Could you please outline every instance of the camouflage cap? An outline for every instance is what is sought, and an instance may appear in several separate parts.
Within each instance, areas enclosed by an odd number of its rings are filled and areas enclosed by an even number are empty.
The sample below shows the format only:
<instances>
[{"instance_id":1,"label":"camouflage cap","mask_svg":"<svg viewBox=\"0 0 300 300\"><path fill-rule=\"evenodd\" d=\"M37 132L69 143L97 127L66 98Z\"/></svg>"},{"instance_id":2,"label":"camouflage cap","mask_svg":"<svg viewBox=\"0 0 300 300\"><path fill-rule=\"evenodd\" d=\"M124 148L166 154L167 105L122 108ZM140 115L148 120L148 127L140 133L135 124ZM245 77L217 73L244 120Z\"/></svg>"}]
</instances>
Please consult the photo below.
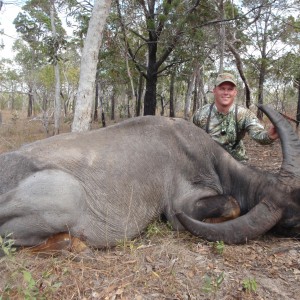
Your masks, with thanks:
<instances>
[{"instance_id":1,"label":"camouflage cap","mask_svg":"<svg viewBox=\"0 0 300 300\"><path fill-rule=\"evenodd\" d=\"M234 84L235 86L237 85L236 80L234 76L235 75L233 75L229 73L223 73L218 75L215 82L215 86L219 86L221 84L225 82L230 82Z\"/></svg>"}]
</instances>

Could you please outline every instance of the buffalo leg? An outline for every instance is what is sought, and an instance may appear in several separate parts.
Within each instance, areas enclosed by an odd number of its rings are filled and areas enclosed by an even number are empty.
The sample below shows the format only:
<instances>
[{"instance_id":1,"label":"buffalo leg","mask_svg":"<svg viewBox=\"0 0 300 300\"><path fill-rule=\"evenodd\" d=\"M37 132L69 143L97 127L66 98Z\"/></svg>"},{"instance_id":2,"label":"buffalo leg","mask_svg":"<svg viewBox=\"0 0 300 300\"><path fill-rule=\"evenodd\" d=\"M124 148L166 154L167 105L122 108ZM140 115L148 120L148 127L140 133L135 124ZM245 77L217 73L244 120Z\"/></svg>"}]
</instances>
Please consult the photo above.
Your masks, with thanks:
<instances>
[{"instance_id":1,"label":"buffalo leg","mask_svg":"<svg viewBox=\"0 0 300 300\"><path fill-rule=\"evenodd\" d=\"M190 193L178 198L173 201L173 206L171 210L166 209L164 212L168 220L172 226L174 230L185 230L185 229L176 217L176 213L184 212L186 214L190 217L197 220L202 221L206 220L208 222L219 222L223 221L227 219L231 219L235 218L240 215L240 208L237 201L231 196L227 195L217 194L215 190L208 188L202 188L195 190ZM219 220L212 220L216 218Z\"/></svg>"},{"instance_id":2,"label":"buffalo leg","mask_svg":"<svg viewBox=\"0 0 300 300\"><path fill-rule=\"evenodd\" d=\"M48 238L55 234L63 232L70 232L71 236L81 231L82 225L85 216L83 212L86 211L85 203L86 192L79 182L71 175L65 172L57 170L43 170L29 176L23 180L12 190L7 193L0 195L0 236L4 237L11 233L16 246L34 246L44 242Z\"/></svg>"},{"instance_id":3,"label":"buffalo leg","mask_svg":"<svg viewBox=\"0 0 300 300\"><path fill-rule=\"evenodd\" d=\"M194 218L198 220L207 222L212 223L217 223L236 218L240 215L240 208L236 200L232 196L226 195L216 195L214 196L206 197L196 202L193 213Z\"/></svg>"},{"instance_id":4,"label":"buffalo leg","mask_svg":"<svg viewBox=\"0 0 300 300\"><path fill-rule=\"evenodd\" d=\"M75 253L79 253L84 251L88 248L86 244L78 238L72 236L68 233L59 233L54 235L49 238L44 242L36 246L32 247L25 248L25 250L30 252L31 253L36 253L51 254L58 251L62 250L66 250L71 251Z\"/></svg>"}]
</instances>

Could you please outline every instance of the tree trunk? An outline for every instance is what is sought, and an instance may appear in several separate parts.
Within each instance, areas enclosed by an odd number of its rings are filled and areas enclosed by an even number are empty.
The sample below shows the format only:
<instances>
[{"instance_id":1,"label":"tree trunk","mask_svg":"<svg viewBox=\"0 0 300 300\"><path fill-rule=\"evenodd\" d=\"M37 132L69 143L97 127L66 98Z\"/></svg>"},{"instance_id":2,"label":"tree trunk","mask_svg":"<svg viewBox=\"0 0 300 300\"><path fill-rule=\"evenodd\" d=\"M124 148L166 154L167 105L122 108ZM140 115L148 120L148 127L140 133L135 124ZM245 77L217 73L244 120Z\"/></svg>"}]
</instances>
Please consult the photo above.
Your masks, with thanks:
<instances>
[{"instance_id":1,"label":"tree trunk","mask_svg":"<svg viewBox=\"0 0 300 300\"><path fill-rule=\"evenodd\" d=\"M111 120L115 120L115 91L113 88L113 91L111 99Z\"/></svg>"},{"instance_id":2,"label":"tree trunk","mask_svg":"<svg viewBox=\"0 0 300 300\"><path fill-rule=\"evenodd\" d=\"M98 82L96 83L95 94L94 110L93 117L93 121L96 122L98 121L98 104L99 100L98 102L99 96L99 86Z\"/></svg>"},{"instance_id":3,"label":"tree trunk","mask_svg":"<svg viewBox=\"0 0 300 300\"><path fill-rule=\"evenodd\" d=\"M164 116L164 109L165 107L164 98L161 94L160 97L161 102L160 100L161 104L161 111L160 115L163 116Z\"/></svg>"},{"instance_id":4,"label":"tree trunk","mask_svg":"<svg viewBox=\"0 0 300 300\"><path fill-rule=\"evenodd\" d=\"M140 116L141 110L141 102L143 90L143 85L144 81L143 79L144 79L142 74L140 74L139 79L138 92L136 106L136 116Z\"/></svg>"},{"instance_id":5,"label":"tree trunk","mask_svg":"<svg viewBox=\"0 0 300 300\"><path fill-rule=\"evenodd\" d=\"M268 32L268 23L270 15L270 10L269 12L266 16L266 18L264 21L265 26L264 27L263 38L261 42L262 43L261 54L261 60L259 72L258 94L258 104L263 104L264 85L266 72L267 68L267 44L269 35ZM257 117L261 120L263 117L263 113L262 111L258 109L257 113Z\"/></svg>"},{"instance_id":6,"label":"tree trunk","mask_svg":"<svg viewBox=\"0 0 300 300\"><path fill-rule=\"evenodd\" d=\"M96 73L97 69L98 57L102 39L103 31L110 8L111 0L95 0L85 42L82 54L80 70L80 75L78 91L72 130L74 132L90 130L92 119L92 110L94 98L94 93Z\"/></svg>"},{"instance_id":7,"label":"tree trunk","mask_svg":"<svg viewBox=\"0 0 300 300\"><path fill-rule=\"evenodd\" d=\"M55 105L54 124L54 135L55 135L59 134L60 126L61 112L61 108L60 89L60 81L59 66L57 62L54 66L55 72Z\"/></svg>"},{"instance_id":8,"label":"tree trunk","mask_svg":"<svg viewBox=\"0 0 300 300\"><path fill-rule=\"evenodd\" d=\"M184 118L188 120L191 116L191 109L192 95L194 88L195 84L195 80L198 73L199 72L200 64L197 62L194 67L194 69L192 74L190 77L188 85L188 89L187 91L185 105L184 114Z\"/></svg>"},{"instance_id":9,"label":"tree trunk","mask_svg":"<svg viewBox=\"0 0 300 300\"><path fill-rule=\"evenodd\" d=\"M299 127L300 117L300 76L297 81L298 87L298 98L297 109L296 120L298 121L297 125L297 129Z\"/></svg>"},{"instance_id":10,"label":"tree trunk","mask_svg":"<svg viewBox=\"0 0 300 300\"><path fill-rule=\"evenodd\" d=\"M204 87L204 74L203 67L199 69L199 87L202 97L202 101L200 98L199 108L208 103L208 101L206 93Z\"/></svg>"},{"instance_id":11,"label":"tree trunk","mask_svg":"<svg viewBox=\"0 0 300 300\"><path fill-rule=\"evenodd\" d=\"M34 102L33 95L33 91L31 87L30 88L28 95L28 103L27 116L28 118L32 116L33 112L33 100Z\"/></svg>"},{"instance_id":12,"label":"tree trunk","mask_svg":"<svg viewBox=\"0 0 300 300\"><path fill-rule=\"evenodd\" d=\"M49 123L48 106L48 98L45 94L43 97L42 106L43 117L42 118L42 123L45 130L46 137L50 136L49 135Z\"/></svg>"},{"instance_id":13,"label":"tree trunk","mask_svg":"<svg viewBox=\"0 0 300 300\"><path fill-rule=\"evenodd\" d=\"M130 104L131 94L129 90L128 89L126 95L127 95L126 99L127 97L126 109L127 107L127 118L131 118L130 108Z\"/></svg>"},{"instance_id":14,"label":"tree trunk","mask_svg":"<svg viewBox=\"0 0 300 300\"><path fill-rule=\"evenodd\" d=\"M131 91L132 96L130 97L130 93L128 93L129 99L128 97L128 101L129 103L131 97L133 99L134 103L136 103L136 95L134 85L134 81L131 72L129 64L128 57L127 53L128 53L127 47L127 43L125 44L126 48L125 56L126 64L127 74L130 81ZM130 115L130 112L127 114ZM128 106L128 110L129 112L129 108Z\"/></svg>"},{"instance_id":15,"label":"tree trunk","mask_svg":"<svg viewBox=\"0 0 300 300\"><path fill-rule=\"evenodd\" d=\"M248 108L250 107L251 103L251 91L247 80L243 69L243 63L241 58L237 50L233 45L233 44L227 41L227 43L226 41L227 46L233 55L234 55L237 68L239 72L240 76L244 83L245 88L246 106Z\"/></svg>"},{"instance_id":16,"label":"tree trunk","mask_svg":"<svg viewBox=\"0 0 300 300\"><path fill-rule=\"evenodd\" d=\"M101 91L101 86L99 81L97 81L96 84L96 88L97 102L99 103L99 107L101 116L102 127L106 127L105 114L103 104L103 93Z\"/></svg>"},{"instance_id":17,"label":"tree trunk","mask_svg":"<svg viewBox=\"0 0 300 300\"><path fill-rule=\"evenodd\" d=\"M60 134L59 133L60 126L61 110L60 87L60 73L58 61L54 59L55 83L55 102L54 109L55 107L54 114L54 135ZM51 28L52 32L53 43L53 47L55 47L57 36L55 22L55 5L54 7L55 0L51 0L50 11ZM55 48L54 53L54 55L56 55L57 49Z\"/></svg>"},{"instance_id":18,"label":"tree trunk","mask_svg":"<svg viewBox=\"0 0 300 300\"><path fill-rule=\"evenodd\" d=\"M263 87L264 85L265 71L263 66L261 66L259 77L258 92L258 104L263 104L263 94L264 90ZM263 113L259 108L257 112L257 116L261 121L263 117Z\"/></svg>"},{"instance_id":19,"label":"tree trunk","mask_svg":"<svg viewBox=\"0 0 300 300\"><path fill-rule=\"evenodd\" d=\"M199 107L199 103L200 105L199 100L199 72L198 72L195 79L194 94L193 101L193 103L192 116Z\"/></svg>"},{"instance_id":20,"label":"tree trunk","mask_svg":"<svg viewBox=\"0 0 300 300\"><path fill-rule=\"evenodd\" d=\"M149 44L148 64L147 71L146 90L144 100L144 115L155 115L156 109L156 101L157 79L158 79L157 72L158 70L156 66L157 45L158 44L154 43L150 45Z\"/></svg>"},{"instance_id":21,"label":"tree trunk","mask_svg":"<svg viewBox=\"0 0 300 300\"><path fill-rule=\"evenodd\" d=\"M144 115L155 115L156 109L156 96L157 80L157 76L153 75L152 74L150 79L148 76L148 79L146 83L146 91L144 99Z\"/></svg>"},{"instance_id":22,"label":"tree trunk","mask_svg":"<svg viewBox=\"0 0 300 300\"><path fill-rule=\"evenodd\" d=\"M176 70L174 70L174 72L173 70L171 74L170 87L170 112L169 116L171 117L175 117L174 101L175 101L174 97L175 83L176 74Z\"/></svg>"},{"instance_id":23,"label":"tree trunk","mask_svg":"<svg viewBox=\"0 0 300 300\"><path fill-rule=\"evenodd\" d=\"M99 100L100 105L101 117L102 127L106 127L105 114L103 106L103 97L102 94L99 98L100 102Z\"/></svg>"}]
</instances>

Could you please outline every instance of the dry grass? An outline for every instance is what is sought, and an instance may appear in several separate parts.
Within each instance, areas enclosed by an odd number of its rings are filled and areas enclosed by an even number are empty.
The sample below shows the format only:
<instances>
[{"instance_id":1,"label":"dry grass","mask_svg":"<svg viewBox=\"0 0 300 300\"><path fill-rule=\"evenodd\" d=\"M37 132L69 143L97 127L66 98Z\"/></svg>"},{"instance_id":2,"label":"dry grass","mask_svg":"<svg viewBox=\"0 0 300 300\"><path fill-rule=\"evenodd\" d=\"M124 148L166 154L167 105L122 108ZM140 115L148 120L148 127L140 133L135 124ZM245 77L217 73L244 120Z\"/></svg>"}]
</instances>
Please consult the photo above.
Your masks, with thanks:
<instances>
[{"instance_id":1,"label":"dry grass","mask_svg":"<svg viewBox=\"0 0 300 300\"><path fill-rule=\"evenodd\" d=\"M17 114L13 112L9 111L2 111L2 123L0 127L0 153L10 151L19 148L22 144L28 143L47 137L47 135L44 129L40 120L32 118L33 119L26 119L25 114L19 113Z\"/></svg>"},{"instance_id":2,"label":"dry grass","mask_svg":"<svg viewBox=\"0 0 300 300\"><path fill-rule=\"evenodd\" d=\"M216 244L206 242L187 233L178 233L170 230L166 223L156 222L149 226L143 235L135 240L121 243L115 248L103 250L92 249L90 254L83 255L65 252L50 256L32 255L25 251L0 258L0 299L126 299L130 300L157 299L288 299L299 299L300 289L300 242L290 239L280 239L270 235L266 235L247 244L222 247L220 253L216 251ZM29 141L44 138L45 134L39 122L20 118L16 121L10 120L10 113L3 112L3 124L0 128L1 152L10 151ZM278 169L281 155L279 144L269 147L262 147L248 141L249 153L251 157L250 163L271 171Z\"/></svg>"},{"instance_id":3,"label":"dry grass","mask_svg":"<svg viewBox=\"0 0 300 300\"><path fill-rule=\"evenodd\" d=\"M15 256L2 258L1 262L1 279L0 289L3 299L25 299L27 294L27 299L177 299L298 299L300 274L299 267L299 246L295 241L265 237L259 240L253 241L246 245L225 246L222 254L216 253L214 245L184 233L177 234L166 229L164 224L158 224L161 233L142 238L110 250L92 250L93 255L87 257L65 252L59 255L46 258L31 255L24 252L18 252ZM247 290L243 287L246 280L257 283L257 290ZM218 280L222 275L224 280L218 284ZM28 273L33 278L28 280Z\"/></svg>"}]
</instances>

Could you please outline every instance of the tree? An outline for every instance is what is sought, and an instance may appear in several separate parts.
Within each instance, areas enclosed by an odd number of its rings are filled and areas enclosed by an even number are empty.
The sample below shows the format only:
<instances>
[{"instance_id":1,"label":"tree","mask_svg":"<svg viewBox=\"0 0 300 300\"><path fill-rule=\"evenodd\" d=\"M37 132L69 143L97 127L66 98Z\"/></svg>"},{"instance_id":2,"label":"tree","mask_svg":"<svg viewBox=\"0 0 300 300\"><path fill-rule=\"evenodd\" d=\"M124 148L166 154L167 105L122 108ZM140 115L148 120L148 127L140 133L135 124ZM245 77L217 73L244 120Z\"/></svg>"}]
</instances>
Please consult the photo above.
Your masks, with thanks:
<instances>
[{"instance_id":1,"label":"tree","mask_svg":"<svg viewBox=\"0 0 300 300\"><path fill-rule=\"evenodd\" d=\"M258 78L257 97L257 101L260 105L264 103L264 86L270 72L272 64L285 53L286 45L282 41L286 33L286 19L288 11L288 1L283 0L283 1L260 0L258 1L244 1L244 3L247 8L251 8L251 12L249 15L249 21L252 17L252 21L249 24L246 33L249 39L250 44L253 49L251 56L248 53L248 63L250 63ZM263 113L259 109L257 113L258 118L262 119Z\"/></svg>"},{"instance_id":2,"label":"tree","mask_svg":"<svg viewBox=\"0 0 300 300\"><path fill-rule=\"evenodd\" d=\"M18 101L22 92L19 82L20 82L20 76L18 72L13 67L13 62L9 59L1 59L0 62L0 110L6 108L6 109L15 110L22 108L22 102Z\"/></svg>"},{"instance_id":3,"label":"tree","mask_svg":"<svg viewBox=\"0 0 300 300\"><path fill-rule=\"evenodd\" d=\"M121 6L119 1L117 0L117 5L120 22L124 37L124 41L127 46L128 52L136 67L146 80L146 89L144 101L144 115L155 115L156 105L157 83L159 76L163 74L169 69L183 62L185 59L181 57L171 56L172 51L181 44L184 36L188 35L190 29L194 35L200 30L201 26L196 26L189 28L189 25L195 24L197 17L197 23L201 22L208 12L209 8L208 2L204 3L206 11L198 10L200 6L200 1L161 1L157 0L149 1L140 0L136 2L134 6L128 1L123 1ZM144 51L145 47L147 50L147 57L145 61ZM137 38L140 42L136 43ZM131 13L134 12L134 17Z\"/></svg>"},{"instance_id":4,"label":"tree","mask_svg":"<svg viewBox=\"0 0 300 300\"><path fill-rule=\"evenodd\" d=\"M38 54L34 50L30 49L29 45L25 43L18 39L14 44L13 49L17 52L15 60L21 68L20 72L22 77L23 83L26 88L26 92L28 96L27 117L31 117L34 113L34 108L36 89L36 73L39 69L41 65L37 59Z\"/></svg>"},{"instance_id":5,"label":"tree","mask_svg":"<svg viewBox=\"0 0 300 300\"><path fill-rule=\"evenodd\" d=\"M52 63L55 70L55 97L54 106L55 110L54 119L55 119L54 134L58 134L59 132L61 111L60 90L60 75L58 62L60 58L60 52L65 42L64 38L65 32L59 19L54 5L56 1L36 0L30 0L22 7L22 11L14 21L17 32L21 33L23 40L26 41L29 46L31 53L31 64L30 69L34 72L38 71L42 66L48 63ZM29 89L28 116L31 116L32 111L34 88L33 84L30 84Z\"/></svg>"},{"instance_id":6,"label":"tree","mask_svg":"<svg viewBox=\"0 0 300 300\"><path fill-rule=\"evenodd\" d=\"M97 69L98 57L102 39L103 30L110 8L111 0L95 0L89 25L82 53L79 84L75 109L74 119L72 125L72 131L74 132L91 130L92 112L94 97L96 73Z\"/></svg>"}]
</instances>

